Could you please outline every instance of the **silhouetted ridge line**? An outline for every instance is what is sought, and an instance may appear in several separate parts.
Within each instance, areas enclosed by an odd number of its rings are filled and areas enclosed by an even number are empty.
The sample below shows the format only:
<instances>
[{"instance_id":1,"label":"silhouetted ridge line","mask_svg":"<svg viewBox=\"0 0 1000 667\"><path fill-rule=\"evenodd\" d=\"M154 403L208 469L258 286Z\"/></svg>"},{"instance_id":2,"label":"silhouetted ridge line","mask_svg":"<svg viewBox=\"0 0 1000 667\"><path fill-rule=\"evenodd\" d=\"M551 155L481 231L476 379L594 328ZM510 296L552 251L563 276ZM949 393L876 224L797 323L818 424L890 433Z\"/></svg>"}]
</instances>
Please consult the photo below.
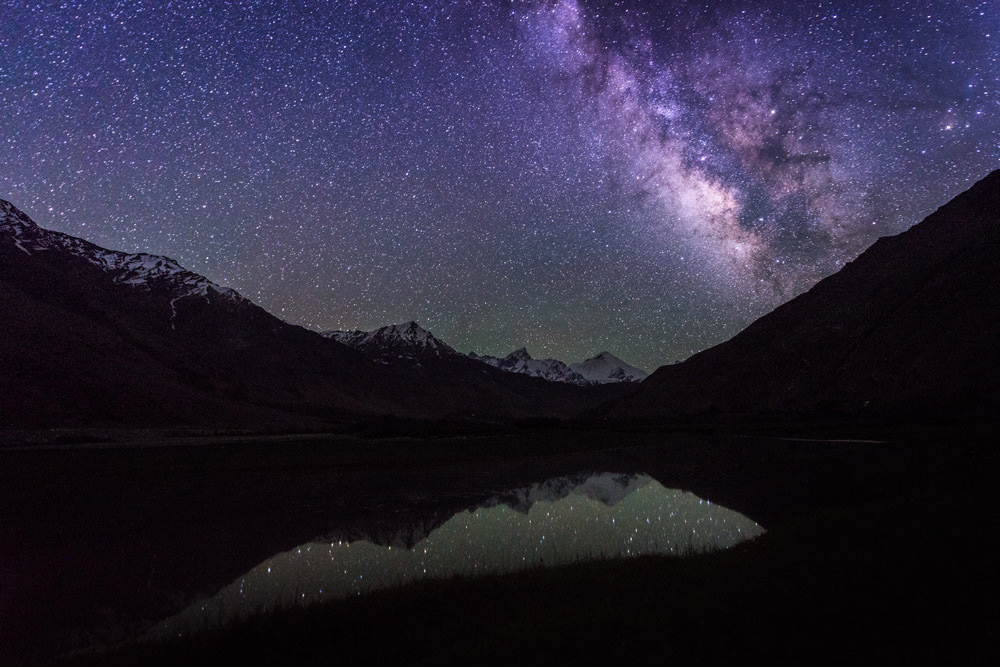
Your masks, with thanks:
<instances>
[{"instance_id":1,"label":"silhouetted ridge line","mask_svg":"<svg viewBox=\"0 0 1000 667\"><path fill-rule=\"evenodd\" d=\"M631 397L611 403L597 411L602 419L651 422L745 416L934 418L991 417L1000 403L1000 273L1000 169L991 174L905 232L879 240L843 269L757 321L728 341L704 351L679 364L659 368Z\"/></svg>"}]
</instances>

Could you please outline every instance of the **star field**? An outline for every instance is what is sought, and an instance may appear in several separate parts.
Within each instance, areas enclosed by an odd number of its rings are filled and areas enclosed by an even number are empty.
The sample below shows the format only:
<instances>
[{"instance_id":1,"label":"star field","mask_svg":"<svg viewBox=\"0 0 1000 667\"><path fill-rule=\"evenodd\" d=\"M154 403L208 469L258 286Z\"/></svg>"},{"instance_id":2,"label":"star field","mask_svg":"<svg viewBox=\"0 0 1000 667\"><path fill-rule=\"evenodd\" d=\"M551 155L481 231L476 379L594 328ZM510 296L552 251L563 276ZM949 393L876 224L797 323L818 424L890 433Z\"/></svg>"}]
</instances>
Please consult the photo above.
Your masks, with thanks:
<instances>
[{"instance_id":1,"label":"star field","mask_svg":"<svg viewBox=\"0 0 1000 667\"><path fill-rule=\"evenodd\" d=\"M835 271L882 235L899 233L1000 164L1000 6L987 1L759 2L439 1L422 3L359 0L346 2L50 2L0 3L0 193L41 224L114 249L163 253L290 321L316 329L366 329L413 319L459 350L501 355L525 344L533 356L576 361L606 349L647 371L722 341L757 317Z\"/></svg>"}]
</instances>

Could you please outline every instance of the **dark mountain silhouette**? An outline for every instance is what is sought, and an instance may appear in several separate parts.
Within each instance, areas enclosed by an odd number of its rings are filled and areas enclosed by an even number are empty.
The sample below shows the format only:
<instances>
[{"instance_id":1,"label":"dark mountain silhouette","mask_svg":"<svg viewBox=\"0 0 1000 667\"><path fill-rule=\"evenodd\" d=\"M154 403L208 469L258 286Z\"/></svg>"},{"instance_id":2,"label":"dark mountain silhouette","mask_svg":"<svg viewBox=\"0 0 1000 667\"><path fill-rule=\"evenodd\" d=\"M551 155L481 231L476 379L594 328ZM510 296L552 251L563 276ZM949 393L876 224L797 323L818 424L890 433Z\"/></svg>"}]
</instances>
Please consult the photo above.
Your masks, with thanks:
<instances>
[{"instance_id":1,"label":"dark mountain silhouette","mask_svg":"<svg viewBox=\"0 0 1000 667\"><path fill-rule=\"evenodd\" d=\"M632 394L597 411L606 419L654 422L715 415L883 416L888 417L987 417L997 414L1000 399L1000 171L996 171L907 231L880 239L855 260L808 291L751 324L734 338L675 365L661 367Z\"/></svg>"},{"instance_id":2,"label":"dark mountain silhouette","mask_svg":"<svg viewBox=\"0 0 1000 667\"><path fill-rule=\"evenodd\" d=\"M569 417L616 394L509 375L459 355L421 363L376 363L345 345L276 318L230 289L225 289L163 257L111 251L66 234L43 229L8 202L0 201L0 405L0 429L93 426L293 426L307 423L354 422L384 415L409 419L458 419L503 420L544 417Z\"/></svg>"}]
</instances>

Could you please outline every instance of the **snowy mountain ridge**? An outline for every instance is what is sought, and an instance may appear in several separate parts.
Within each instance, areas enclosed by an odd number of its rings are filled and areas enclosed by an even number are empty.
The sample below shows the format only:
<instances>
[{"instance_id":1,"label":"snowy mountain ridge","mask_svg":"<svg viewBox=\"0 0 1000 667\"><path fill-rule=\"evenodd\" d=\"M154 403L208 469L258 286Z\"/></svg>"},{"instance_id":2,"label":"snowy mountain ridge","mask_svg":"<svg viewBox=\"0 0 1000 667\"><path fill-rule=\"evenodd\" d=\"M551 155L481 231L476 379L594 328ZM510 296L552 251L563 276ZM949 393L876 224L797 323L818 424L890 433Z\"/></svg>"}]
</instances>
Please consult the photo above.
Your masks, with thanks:
<instances>
[{"instance_id":1,"label":"snowy mountain ridge","mask_svg":"<svg viewBox=\"0 0 1000 667\"><path fill-rule=\"evenodd\" d=\"M550 381L584 385L591 384L588 380L572 370L564 363L555 359L534 359L523 347L502 358L487 355L481 356L471 352L468 357L507 372L524 374L535 377L539 377Z\"/></svg>"},{"instance_id":2,"label":"snowy mountain ridge","mask_svg":"<svg viewBox=\"0 0 1000 667\"><path fill-rule=\"evenodd\" d=\"M377 361L385 363L393 359L418 361L422 358L433 357L462 356L458 352L413 321L402 324L393 324L371 331L344 331L336 330L320 332L322 336L336 341L363 352Z\"/></svg>"},{"instance_id":3,"label":"snowy mountain ridge","mask_svg":"<svg viewBox=\"0 0 1000 667\"><path fill-rule=\"evenodd\" d=\"M654 480L648 475L603 472L588 474L581 473L553 478L524 487L497 493L481 506L486 507L505 505L519 512L526 514L535 503L542 502L553 503L575 495L595 501L611 507L638 489L647 485Z\"/></svg>"},{"instance_id":4,"label":"snowy mountain ridge","mask_svg":"<svg viewBox=\"0 0 1000 667\"><path fill-rule=\"evenodd\" d=\"M184 268L171 258L145 253L128 253L120 251L108 250L82 239L59 232L38 227L29 217L9 202L0 199L0 236L9 235L17 249L29 255L54 250L64 251L83 259L107 272L115 283L150 288L166 288L173 293L172 303L181 298L192 296L207 297L210 292L220 295L234 302L247 301L233 289L221 287L207 278Z\"/></svg>"},{"instance_id":5,"label":"snowy mountain ridge","mask_svg":"<svg viewBox=\"0 0 1000 667\"><path fill-rule=\"evenodd\" d=\"M569 367L576 373L587 379L588 381L601 384L615 382L640 382L647 377L648 373L630 365L605 350L597 355L582 362L570 364Z\"/></svg>"},{"instance_id":6,"label":"snowy mountain ridge","mask_svg":"<svg viewBox=\"0 0 1000 667\"><path fill-rule=\"evenodd\" d=\"M131 253L106 249L83 239L60 232L41 228L10 202L0 199L0 242L10 244L11 252L20 252L30 256L49 252L69 254L99 268L114 283L148 291L165 292L169 299L171 328L175 328L179 300L191 297L207 299L216 294L235 304L252 304L234 290L222 287L203 276L186 269L171 258L147 253ZM537 377L553 382L581 385L640 380L647 375L605 352L580 364L568 365L556 359L533 359L524 347L502 358L472 353L465 356L412 321L402 324L393 324L371 331L324 331L320 335L358 350L371 359L384 364L397 360L416 362L432 358L466 358L492 366L503 371Z\"/></svg>"},{"instance_id":7,"label":"snowy mountain ridge","mask_svg":"<svg viewBox=\"0 0 1000 667\"><path fill-rule=\"evenodd\" d=\"M424 358L465 357L507 372L537 377L549 381L583 386L622 382L639 382L648 375L643 371L631 366L608 352L604 352L583 362L568 365L557 359L534 359L523 347L503 357L472 353L464 355L412 321L402 324L393 324L371 331L356 330L352 331L334 330L321 332L321 335L363 352L366 356L382 363L388 363L392 360L418 361Z\"/></svg>"},{"instance_id":8,"label":"snowy mountain ridge","mask_svg":"<svg viewBox=\"0 0 1000 667\"><path fill-rule=\"evenodd\" d=\"M471 353L469 357L508 372L520 373L553 381L583 385L641 381L649 374L630 365L608 352L603 352L583 362L567 364L556 359L533 359L524 347L502 358Z\"/></svg>"}]
</instances>

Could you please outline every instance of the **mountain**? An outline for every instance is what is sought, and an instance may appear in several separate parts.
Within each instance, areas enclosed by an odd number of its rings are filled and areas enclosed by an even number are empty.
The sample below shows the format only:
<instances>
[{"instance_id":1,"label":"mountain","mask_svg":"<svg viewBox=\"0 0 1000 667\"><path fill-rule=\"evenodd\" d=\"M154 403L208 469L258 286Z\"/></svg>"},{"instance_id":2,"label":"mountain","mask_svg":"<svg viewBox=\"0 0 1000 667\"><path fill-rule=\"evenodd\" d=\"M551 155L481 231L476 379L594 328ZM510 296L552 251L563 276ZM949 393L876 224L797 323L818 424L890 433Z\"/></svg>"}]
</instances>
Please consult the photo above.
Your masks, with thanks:
<instances>
[{"instance_id":1,"label":"mountain","mask_svg":"<svg viewBox=\"0 0 1000 667\"><path fill-rule=\"evenodd\" d=\"M320 335L360 351L366 356L381 363L388 363L393 360L399 360L417 362L431 358L438 358L460 356L459 353L414 322L403 324L395 324L383 327L371 332L359 331L325 331Z\"/></svg>"},{"instance_id":2,"label":"mountain","mask_svg":"<svg viewBox=\"0 0 1000 667\"><path fill-rule=\"evenodd\" d=\"M249 424L265 421L287 422L286 409L332 417L401 410L400 402L369 382L346 386L347 378L367 377L370 364L357 353L277 319L232 290L221 287L165 257L108 250L79 238L41 228L10 203L0 200L0 321L4 321L4 343L0 351L0 398L6 406L0 426L159 425Z\"/></svg>"},{"instance_id":3,"label":"mountain","mask_svg":"<svg viewBox=\"0 0 1000 667\"><path fill-rule=\"evenodd\" d=\"M230 289L223 288L166 257L109 250L79 238L39 227L13 205L0 199L0 320L3 324L0 365L0 429L72 427L161 427L322 428L385 417L406 419L504 421L532 418L568 418L611 398L615 394L504 373L457 354L452 355L413 326L395 332L429 352L417 365L406 359L373 360L351 347L278 319Z\"/></svg>"},{"instance_id":4,"label":"mountain","mask_svg":"<svg viewBox=\"0 0 1000 667\"><path fill-rule=\"evenodd\" d=\"M601 384L616 382L640 382L648 376L646 372L629 365L609 352L605 351L582 362L570 364L569 368L590 382Z\"/></svg>"},{"instance_id":5,"label":"mountain","mask_svg":"<svg viewBox=\"0 0 1000 667\"><path fill-rule=\"evenodd\" d=\"M176 315L177 302L187 297L201 297L209 300L209 295L220 296L238 304L249 305L248 301L233 290L220 287L206 278L185 269L169 258L142 253L127 253L105 249L81 239L61 233L40 228L23 213L7 201L0 200L0 230L16 249L29 256L43 253L46 257L62 254L81 259L104 271L112 283L140 287L148 290L169 292L171 297L171 325Z\"/></svg>"},{"instance_id":6,"label":"mountain","mask_svg":"<svg viewBox=\"0 0 1000 667\"><path fill-rule=\"evenodd\" d=\"M559 382L580 385L591 384L588 380L573 370L563 362L555 359L533 359L525 348L521 348L504 357L499 358L487 355L481 356L472 353L468 356L473 359L510 373L518 373L541 378L553 382Z\"/></svg>"},{"instance_id":7,"label":"mountain","mask_svg":"<svg viewBox=\"0 0 1000 667\"><path fill-rule=\"evenodd\" d=\"M577 364L568 365L556 359L533 359L525 348L521 348L501 358L472 352L467 357L505 372L525 375L549 381L583 386L621 382L637 382L647 377L646 373L629 365L607 352ZM411 320L404 324L393 324L371 331L325 331L320 335L360 351L365 357L379 363L401 362L420 363L436 360L466 357Z\"/></svg>"},{"instance_id":8,"label":"mountain","mask_svg":"<svg viewBox=\"0 0 1000 667\"><path fill-rule=\"evenodd\" d=\"M728 341L704 351L679 364L659 368L631 396L614 402L597 411L606 419L654 422L713 415L879 416L893 418L995 418L1000 399L1000 169L991 174L905 232L881 239L835 274L755 322Z\"/></svg>"},{"instance_id":9,"label":"mountain","mask_svg":"<svg viewBox=\"0 0 1000 667\"><path fill-rule=\"evenodd\" d=\"M608 352L603 352L596 356L585 361L568 365L556 359L533 359L525 348L521 348L502 358L471 353L469 357L508 372L525 374L535 377L540 377L550 381L582 385L638 382L647 377L647 373L629 365Z\"/></svg>"}]
</instances>

